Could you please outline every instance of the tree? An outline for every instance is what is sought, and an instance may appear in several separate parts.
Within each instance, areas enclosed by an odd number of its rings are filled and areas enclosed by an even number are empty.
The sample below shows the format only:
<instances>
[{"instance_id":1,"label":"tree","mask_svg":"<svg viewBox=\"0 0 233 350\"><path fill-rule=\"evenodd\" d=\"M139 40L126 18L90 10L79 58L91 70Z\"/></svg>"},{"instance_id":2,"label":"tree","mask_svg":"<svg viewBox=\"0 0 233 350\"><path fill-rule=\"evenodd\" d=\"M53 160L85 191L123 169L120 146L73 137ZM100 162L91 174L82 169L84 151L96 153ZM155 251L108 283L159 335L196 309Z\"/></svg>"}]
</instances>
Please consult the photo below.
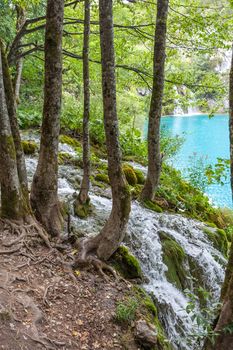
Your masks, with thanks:
<instances>
[{"instance_id":1,"label":"tree","mask_svg":"<svg viewBox=\"0 0 233 350\"><path fill-rule=\"evenodd\" d=\"M1 216L8 219L15 220L24 220L28 213L28 209L25 203L19 180L16 160L16 156L14 140L11 131L10 121L7 108L3 72L2 58L4 54L3 51L3 45L1 44L0 48L1 52L0 57L0 161L1 165L0 170L1 198Z\"/></svg>"},{"instance_id":2,"label":"tree","mask_svg":"<svg viewBox=\"0 0 233 350\"><path fill-rule=\"evenodd\" d=\"M90 29L90 0L85 0L85 9L84 28L83 51L83 79L84 101L83 128L83 177L79 194L76 200L74 205L77 215L81 209L88 213L89 203L90 199L88 194L90 186L90 152L89 129L90 103L90 92L89 69L89 51Z\"/></svg>"},{"instance_id":3,"label":"tree","mask_svg":"<svg viewBox=\"0 0 233 350\"><path fill-rule=\"evenodd\" d=\"M99 235L93 238L88 238L81 241L79 254L76 262L80 264L87 262L97 263L93 255L94 252L100 260L108 260L118 247L124 238L126 227L129 217L131 205L131 198L129 189L121 167L121 152L119 142L119 135L116 102L115 60L114 47L113 21L112 4L112 0L99 0L100 20L100 34L101 50L102 72L102 86L104 114L104 123L106 139L108 162L108 171L112 192L112 210L110 216ZM88 258L87 253L92 253ZM101 266L97 264L97 267Z\"/></svg>"},{"instance_id":4,"label":"tree","mask_svg":"<svg viewBox=\"0 0 233 350\"><path fill-rule=\"evenodd\" d=\"M162 104L164 85L165 57L167 24L168 6L169 0L157 0L157 13L155 34L154 55L153 82L153 86L152 93L149 116L148 135L148 170L145 184L142 191L141 196L141 200L154 200L154 193L159 183L162 159L160 149L160 124L162 108Z\"/></svg>"},{"instance_id":5,"label":"tree","mask_svg":"<svg viewBox=\"0 0 233 350\"><path fill-rule=\"evenodd\" d=\"M16 154L17 167L18 177L20 183L21 189L23 193L25 202L30 209L28 186L27 173L25 159L22 145L17 116L16 108L16 104L12 81L9 69L4 47L0 41L1 49L2 65L2 69L4 85L5 97L9 119L11 128L11 132L13 137Z\"/></svg>"},{"instance_id":6,"label":"tree","mask_svg":"<svg viewBox=\"0 0 233 350\"><path fill-rule=\"evenodd\" d=\"M60 127L61 97L62 91L62 43L64 4L64 0L48 0L47 5L46 23L45 44L45 72L43 116L39 159L36 171L33 180L31 194L31 203L32 207L35 211L36 218L41 222L46 229L48 233L55 236L59 236L61 231L63 222L60 205L58 198L58 150Z\"/></svg>"}]
</instances>

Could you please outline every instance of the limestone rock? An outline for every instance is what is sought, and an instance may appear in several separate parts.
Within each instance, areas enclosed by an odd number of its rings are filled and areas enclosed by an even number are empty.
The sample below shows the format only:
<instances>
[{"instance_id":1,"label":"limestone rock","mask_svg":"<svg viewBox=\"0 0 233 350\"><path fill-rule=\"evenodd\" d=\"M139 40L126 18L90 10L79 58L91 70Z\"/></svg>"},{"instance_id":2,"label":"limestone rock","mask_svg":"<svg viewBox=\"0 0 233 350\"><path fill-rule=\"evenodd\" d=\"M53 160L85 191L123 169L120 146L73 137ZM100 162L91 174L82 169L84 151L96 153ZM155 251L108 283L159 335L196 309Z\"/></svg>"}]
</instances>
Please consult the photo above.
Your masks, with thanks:
<instances>
[{"instance_id":1,"label":"limestone rock","mask_svg":"<svg viewBox=\"0 0 233 350\"><path fill-rule=\"evenodd\" d=\"M141 319L137 321L135 325L135 337L139 344L143 346L143 348L148 349L154 349L157 343L157 332L155 326L149 323L142 319Z\"/></svg>"}]
</instances>

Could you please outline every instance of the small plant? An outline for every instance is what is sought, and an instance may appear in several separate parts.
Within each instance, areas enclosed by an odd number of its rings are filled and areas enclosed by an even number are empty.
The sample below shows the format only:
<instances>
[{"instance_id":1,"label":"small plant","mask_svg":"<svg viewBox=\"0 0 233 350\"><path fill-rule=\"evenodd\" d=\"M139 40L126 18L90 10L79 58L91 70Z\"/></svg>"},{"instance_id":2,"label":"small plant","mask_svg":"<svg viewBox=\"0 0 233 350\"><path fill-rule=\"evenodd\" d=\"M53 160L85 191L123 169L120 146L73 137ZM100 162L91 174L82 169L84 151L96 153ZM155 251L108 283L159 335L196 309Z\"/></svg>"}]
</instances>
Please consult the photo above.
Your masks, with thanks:
<instances>
[{"instance_id":1,"label":"small plant","mask_svg":"<svg viewBox=\"0 0 233 350\"><path fill-rule=\"evenodd\" d=\"M136 299L132 298L130 298L123 302L119 302L116 308L115 320L120 324L129 324L135 319L137 307L138 307L138 303Z\"/></svg>"},{"instance_id":2,"label":"small plant","mask_svg":"<svg viewBox=\"0 0 233 350\"><path fill-rule=\"evenodd\" d=\"M189 343L195 345L193 350L199 350L204 340L207 339L213 344L215 340L218 335L218 332L214 331L212 325L213 325L213 321L219 313L221 308L222 304L218 302L212 302L211 299L211 294L207 291L201 287L199 287L193 292L189 290L185 290L186 296L190 299L186 307L186 311L190 316L193 322L195 327L195 331L190 335L190 339L188 339ZM201 306L197 308L199 297L204 301L204 307ZM212 303L210 307L210 302Z\"/></svg>"}]
</instances>

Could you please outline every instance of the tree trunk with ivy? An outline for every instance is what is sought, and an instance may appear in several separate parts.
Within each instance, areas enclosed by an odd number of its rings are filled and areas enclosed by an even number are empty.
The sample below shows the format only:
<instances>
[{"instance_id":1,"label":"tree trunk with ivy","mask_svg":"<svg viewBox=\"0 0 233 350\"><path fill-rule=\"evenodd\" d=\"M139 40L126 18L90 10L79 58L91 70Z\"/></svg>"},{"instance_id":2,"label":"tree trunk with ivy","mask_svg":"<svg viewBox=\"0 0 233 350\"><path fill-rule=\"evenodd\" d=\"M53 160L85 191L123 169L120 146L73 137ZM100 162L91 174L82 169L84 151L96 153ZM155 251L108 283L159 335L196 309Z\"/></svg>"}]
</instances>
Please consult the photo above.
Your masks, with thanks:
<instances>
[{"instance_id":1,"label":"tree trunk with ivy","mask_svg":"<svg viewBox=\"0 0 233 350\"><path fill-rule=\"evenodd\" d=\"M58 150L60 127L61 99L62 91L62 41L63 27L64 5L64 0L47 0L47 6L45 40L45 74L44 97L43 117L41 133L41 138L39 159L36 171L33 180L31 194L31 205L39 222L46 228L47 232L53 236L59 236L63 226L63 221L60 204L58 198Z\"/></svg>"},{"instance_id":2,"label":"tree trunk with ivy","mask_svg":"<svg viewBox=\"0 0 233 350\"><path fill-rule=\"evenodd\" d=\"M90 0L85 0L85 6L84 29L83 54L83 78L84 100L84 104L83 127L83 177L79 194L74 204L74 208L77 215L79 215L81 211L84 216L88 215L89 209L90 197L89 199L90 177L90 153L89 130L90 102L90 92L89 69L89 51L90 29Z\"/></svg>"},{"instance_id":3,"label":"tree trunk with ivy","mask_svg":"<svg viewBox=\"0 0 233 350\"><path fill-rule=\"evenodd\" d=\"M113 25L112 0L99 0L100 14L100 34L101 48L102 70L102 85L104 116L104 122L106 139L108 162L108 173L112 191L112 208L110 216L99 235L93 238L87 238L80 242L80 248L77 261L79 264L86 261L96 264L95 254L101 260L108 260L118 247L124 238L131 207L131 198L127 183L121 167L121 153L119 141L119 134L116 101L115 61ZM101 269L101 265L97 263L97 267Z\"/></svg>"},{"instance_id":4,"label":"tree trunk with ivy","mask_svg":"<svg viewBox=\"0 0 233 350\"><path fill-rule=\"evenodd\" d=\"M0 62L0 165L1 163L0 170L1 198L1 216L4 218L14 220L23 220L28 214L28 209L25 203L19 180L17 167L15 145L13 136L12 136L10 123L6 101L6 97L5 93L3 72L2 57L2 50L3 48L1 44L0 51L1 49Z\"/></svg>"},{"instance_id":5,"label":"tree trunk with ivy","mask_svg":"<svg viewBox=\"0 0 233 350\"><path fill-rule=\"evenodd\" d=\"M29 198L28 186L27 173L24 153L23 150L18 122L17 118L16 105L12 81L8 65L7 59L4 48L2 43L0 42L1 47L2 67L4 84L4 88L7 108L10 122L11 130L14 142L16 154L18 176L21 187L24 197L25 201L27 204L28 208L30 207Z\"/></svg>"},{"instance_id":6,"label":"tree trunk with ivy","mask_svg":"<svg viewBox=\"0 0 233 350\"><path fill-rule=\"evenodd\" d=\"M162 104L164 87L166 44L167 21L169 0L157 0L157 13L155 34L154 55L153 78L153 86L152 93L149 116L148 133L148 171L144 187L141 194L141 198L143 201L148 200L153 200L155 191L157 188L159 183L161 170L162 160L160 149L160 124L162 109Z\"/></svg>"}]
</instances>

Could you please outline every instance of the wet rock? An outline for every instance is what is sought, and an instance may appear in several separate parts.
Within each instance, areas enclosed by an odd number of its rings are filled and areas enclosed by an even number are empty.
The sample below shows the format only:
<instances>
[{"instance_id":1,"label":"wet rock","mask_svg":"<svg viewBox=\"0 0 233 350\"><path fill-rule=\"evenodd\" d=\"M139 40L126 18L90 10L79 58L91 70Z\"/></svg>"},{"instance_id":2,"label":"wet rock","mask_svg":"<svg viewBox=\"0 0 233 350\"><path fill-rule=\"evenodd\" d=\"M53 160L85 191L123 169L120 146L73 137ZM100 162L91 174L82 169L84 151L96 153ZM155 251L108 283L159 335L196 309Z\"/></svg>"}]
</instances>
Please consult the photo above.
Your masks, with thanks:
<instances>
[{"instance_id":1,"label":"wet rock","mask_svg":"<svg viewBox=\"0 0 233 350\"><path fill-rule=\"evenodd\" d=\"M157 332L155 326L149 323L148 323L144 320L141 319L137 321L135 325L135 338L140 345L145 349L154 349L157 343Z\"/></svg>"}]
</instances>

